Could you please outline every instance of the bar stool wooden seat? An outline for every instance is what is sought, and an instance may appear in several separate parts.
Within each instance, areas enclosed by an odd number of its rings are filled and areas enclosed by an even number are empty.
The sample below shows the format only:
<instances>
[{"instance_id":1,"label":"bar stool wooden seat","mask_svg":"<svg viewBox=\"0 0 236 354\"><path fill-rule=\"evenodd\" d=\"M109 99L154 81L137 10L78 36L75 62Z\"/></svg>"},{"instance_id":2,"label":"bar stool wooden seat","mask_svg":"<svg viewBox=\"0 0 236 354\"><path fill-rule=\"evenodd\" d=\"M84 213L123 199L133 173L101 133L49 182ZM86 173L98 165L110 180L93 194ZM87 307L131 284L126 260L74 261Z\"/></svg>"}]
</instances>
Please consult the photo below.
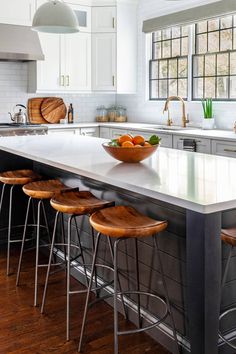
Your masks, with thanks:
<instances>
[{"instance_id":1,"label":"bar stool wooden seat","mask_svg":"<svg viewBox=\"0 0 236 354\"><path fill-rule=\"evenodd\" d=\"M85 293L87 290L70 291L70 270L72 266L72 262L79 257L81 258L87 285L88 287L87 276L87 272L83 252L83 248L81 245L79 232L76 218L79 216L89 215L101 209L110 207L114 205L114 202L110 201L101 200L97 198L89 191L81 191L77 188L73 188L75 189L61 191L61 193L54 196L50 202L51 206L57 211L56 215L49 259L47 272L41 308L41 313L45 312L44 311L51 265L54 246L65 245L67 248L67 287L66 291L67 297L67 306L66 337L68 341L69 339L70 306L70 295L75 294ZM66 244L61 244L55 243L56 232L59 214L68 214L68 235ZM71 242L71 228L72 220L74 220L77 232L78 240L78 246L74 243ZM75 247L81 252L75 258L71 259L71 247ZM92 247L94 250L94 234L92 228ZM97 284L95 280L96 288Z\"/></svg>"},{"instance_id":2,"label":"bar stool wooden seat","mask_svg":"<svg viewBox=\"0 0 236 354\"><path fill-rule=\"evenodd\" d=\"M83 338L87 317L89 305L89 298L92 285L94 272L101 235L103 235L108 238L113 238L114 242L114 304L114 354L118 354L118 336L141 332L152 328L160 324L169 314L171 318L174 338L177 352L179 353L177 337L166 284L157 242L155 235L167 228L167 221L157 221L142 214L132 207L126 206L118 206L114 207L103 209L92 214L90 218L90 222L93 228L98 232L93 259L91 275L86 300L80 338L78 351L81 352ZM148 292L140 291L138 256L138 249L137 240L147 237L153 237L160 268L161 278L165 293L165 300L155 294ZM117 286L118 274L118 251L118 245L122 240L134 239L135 243L135 249L136 257L135 261L136 267L137 287L137 291L122 291L118 292ZM132 295L130 294L136 294L138 299L137 306L139 329L124 331L119 331L118 324L118 296ZM162 303L165 308L165 312L161 319L152 324L142 328L142 322L140 304L140 296L142 295L149 296L156 299Z\"/></svg>"},{"instance_id":3,"label":"bar stool wooden seat","mask_svg":"<svg viewBox=\"0 0 236 354\"><path fill-rule=\"evenodd\" d=\"M236 227L232 228L226 229L221 229L221 239L224 243L230 247L229 252L227 259L225 268L222 279L221 289L222 293L225 285L228 273L230 263L233 251L236 246ZM235 350L236 350L236 345L232 344L222 333L219 329L219 337L230 347ZM220 314L219 320L221 321L223 318L233 312L236 312L236 307L231 307L231 308L227 310Z\"/></svg>"},{"instance_id":4,"label":"bar stool wooden seat","mask_svg":"<svg viewBox=\"0 0 236 354\"><path fill-rule=\"evenodd\" d=\"M26 238L26 234L28 223L29 212L30 206L33 200L36 200L37 204L37 221L35 225L37 229L36 236L36 244L35 267L35 285L34 302L34 306L37 306L37 300L38 278L38 268L43 267L47 267L48 264L39 264L39 251L40 243L39 245L40 238L41 218L41 212L43 212L46 230L47 229L49 244L51 244L51 240L47 218L44 205L44 200L48 200L61 191L67 188L61 181L52 179L53 180L45 180L32 182L27 184L23 186L23 190L25 194L29 197L26 215L23 235L20 255L19 259L17 275L16 283L17 287L19 284L21 268L22 260L25 244ZM43 246L49 246L48 245Z\"/></svg>"},{"instance_id":5,"label":"bar stool wooden seat","mask_svg":"<svg viewBox=\"0 0 236 354\"><path fill-rule=\"evenodd\" d=\"M10 269L10 261L11 243L18 243L22 241L21 239L12 239L11 235L12 229L12 205L13 191L16 186L21 186L27 183L37 180L42 179L39 175L32 170L28 169L20 169L22 170L5 171L0 173L0 181L3 185L1 193L0 204L0 215L1 215L6 186L10 187L9 194L9 198L8 221L8 231L7 254L7 275L9 275ZM18 225L14 227L21 227L24 225Z\"/></svg>"}]
</instances>

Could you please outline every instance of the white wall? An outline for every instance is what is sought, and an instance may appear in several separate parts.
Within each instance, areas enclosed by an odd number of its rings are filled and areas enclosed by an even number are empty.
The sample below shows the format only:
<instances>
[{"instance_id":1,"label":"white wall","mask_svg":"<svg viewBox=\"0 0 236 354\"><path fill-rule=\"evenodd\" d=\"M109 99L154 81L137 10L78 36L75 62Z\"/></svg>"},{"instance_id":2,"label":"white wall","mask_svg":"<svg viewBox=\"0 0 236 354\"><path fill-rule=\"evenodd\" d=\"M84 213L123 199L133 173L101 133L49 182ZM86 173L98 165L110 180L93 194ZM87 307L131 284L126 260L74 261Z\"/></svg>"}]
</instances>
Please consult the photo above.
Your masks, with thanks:
<instances>
[{"instance_id":1,"label":"white wall","mask_svg":"<svg viewBox=\"0 0 236 354\"><path fill-rule=\"evenodd\" d=\"M27 84L28 76L27 63L13 62L0 62L0 122L9 122L10 118L7 113L12 111L15 104L20 103L26 105L28 98L35 96L27 93ZM73 103L75 115L75 121L84 122L91 122L95 120L96 111L96 107L102 105L108 106L115 103L115 94L65 94L67 95L59 94L57 95L63 98L66 104ZM47 94L39 95L42 96L48 96Z\"/></svg>"},{"instance_id":2,"label":"white wall","mask_svg":"<svg viewBox=\"0 0 236 354\"><path fill-rule=\"evenodd\" d=\"M164 14L177 11L189 7L198 6L205 3L214 2L210 0L190 0L177 1L179 2L160 0L140 0L138 15L138 64L137 73L138 89L136 95L117 95L117 102L127 107L128 119L132 122L139 122L162 123L166 123L166 118L162 113L164 105L164 101L154 102L150 102L146 97L147 79L148 71L147 62L145 57L146 49L146 36L142 32L142 24L143 20ZM217 102L214 105L214 109L217 127L223 129L232 129L235 121L236 121L236 102L223 103ZM197 126L201 125L201 120L202 112L201 103L197 102L186 102L187 110L192 125ZM170 108L174 123L178 125L181 121L181 116L179 103L172 102Z\"/></svg>"}]
</instances>

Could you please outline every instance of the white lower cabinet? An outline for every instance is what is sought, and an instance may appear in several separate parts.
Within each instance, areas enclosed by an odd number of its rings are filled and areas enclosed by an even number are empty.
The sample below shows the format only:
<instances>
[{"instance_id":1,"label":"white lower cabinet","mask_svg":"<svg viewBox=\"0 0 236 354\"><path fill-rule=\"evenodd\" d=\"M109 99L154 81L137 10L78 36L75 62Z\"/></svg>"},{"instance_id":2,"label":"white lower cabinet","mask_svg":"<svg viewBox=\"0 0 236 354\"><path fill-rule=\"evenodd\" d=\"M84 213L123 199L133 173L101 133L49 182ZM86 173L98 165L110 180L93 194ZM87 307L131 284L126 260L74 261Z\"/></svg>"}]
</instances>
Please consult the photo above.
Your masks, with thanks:
<instances>
[{"instance_id":1,"label":"white lower cabinet","mask_svg":"<svg viewBox=\"0 0 236 354\"><path fill-rule=\"evenodd\" d=\"M99 137L102 138L106 139L110 139L110 129L105 127L101 127L100 125L100 132Z\"/></svg>"},{"instance_id":2,"label":"white lower cabinet","mask_svg":"<svg viewBox=\"0 0 236 354\"><path fill-rule=\"evenodd\" d=\"M176 149L183 150L183 147L184 139L191 139L195 140L196 144L196 152L203 153L211 154L211 140L209 139L194 137L184 136L184 135L182 136L173 136L173 148Z\"/></svg>"},{"instance_id":3,"label":"white lower cabinet","mask_svg":"<svg viewBox=\"0 0 236 354\"><path fill-rule=\"evenodd\" d=\"M138 135L142 135L146 140L150 140L148 139L153 135L157 135L160 139L161 137L161 144L159 144L163 147L170 148L172 148L172 135L170 134L166 134L157 132L137 131L130 131L129 134L130 132L133 136Z\"/></svg>"},{"instance_id":4,"label":"white lower cabinet","mask_svg":"<svg viewBox=\"0 0 236 354\"><path fill-rule=\"evenodd\" d=\"M212 154L223 156L232 157L236 158L236 143L226 141L212 140Z\"/></svg>"}]
</instances>

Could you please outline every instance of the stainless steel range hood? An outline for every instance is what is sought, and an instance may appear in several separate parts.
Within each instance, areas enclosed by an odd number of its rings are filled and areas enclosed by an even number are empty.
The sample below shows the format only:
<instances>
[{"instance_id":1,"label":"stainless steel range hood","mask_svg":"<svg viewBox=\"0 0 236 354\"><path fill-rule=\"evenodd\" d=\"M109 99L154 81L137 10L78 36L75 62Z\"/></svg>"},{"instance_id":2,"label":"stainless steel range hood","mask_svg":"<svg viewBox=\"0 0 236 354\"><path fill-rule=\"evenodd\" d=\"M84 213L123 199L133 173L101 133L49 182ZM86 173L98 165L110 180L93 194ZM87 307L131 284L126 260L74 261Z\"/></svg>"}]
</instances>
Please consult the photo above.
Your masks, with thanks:
<instances>
[{"instance_id":1,"label":"stainless steel range hood","mask_svg":"<svg viewBox=\"0 0 236 354\"><path fill-rule=\"evenodd\" d=\"M44 60L44 57L40 43L39 37L37 32L31 30L31 27L26 26L12 25L4 24L0 24L0 61L27 61Z\"/></svg>"}]
</instances>

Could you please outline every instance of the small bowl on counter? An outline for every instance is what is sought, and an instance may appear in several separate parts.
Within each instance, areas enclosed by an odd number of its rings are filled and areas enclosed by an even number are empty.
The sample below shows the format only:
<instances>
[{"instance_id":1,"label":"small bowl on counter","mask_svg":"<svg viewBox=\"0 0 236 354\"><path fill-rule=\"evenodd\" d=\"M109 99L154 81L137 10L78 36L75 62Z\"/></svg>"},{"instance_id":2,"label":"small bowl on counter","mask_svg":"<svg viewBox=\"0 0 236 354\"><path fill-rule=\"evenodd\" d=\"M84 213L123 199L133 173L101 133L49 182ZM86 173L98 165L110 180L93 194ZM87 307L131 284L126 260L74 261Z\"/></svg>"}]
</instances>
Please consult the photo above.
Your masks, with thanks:
<instances>
[{"instance_id":1,"label":"small bowl on counter","mask_svg":"<svg viewBox=\"0 0 236 354\"><path fill-rule=\"evenodd\" d=\"M102 145L106 152L110 155L117 160L128 163L137 163L151 156L157 149L159 145L159 144L155 145L136 147L118 147L109 145L109 143L103 143Z\"/></svg>"}]
</instances>

